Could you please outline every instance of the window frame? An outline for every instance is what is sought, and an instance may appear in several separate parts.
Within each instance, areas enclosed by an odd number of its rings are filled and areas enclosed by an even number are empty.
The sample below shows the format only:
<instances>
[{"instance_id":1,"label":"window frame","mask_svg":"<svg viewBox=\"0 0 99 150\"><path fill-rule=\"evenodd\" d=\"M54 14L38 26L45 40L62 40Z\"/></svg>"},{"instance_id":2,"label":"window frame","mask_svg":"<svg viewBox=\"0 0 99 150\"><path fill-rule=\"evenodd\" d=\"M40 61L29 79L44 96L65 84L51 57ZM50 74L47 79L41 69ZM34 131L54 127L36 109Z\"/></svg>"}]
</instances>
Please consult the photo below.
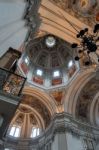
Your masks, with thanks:
<instances>
[{"instance_id":1,"label":"window frame","mask_svg":"<svg viewBox=\"0 0 99 150\"><path fill-rule=\"evenodd\" d=\"M40 135L40 129L37 127L32 127L31 133L30 137L33 138L34 138Z\"/></svg>"},{"instance_id":2,"label":"window frame","mask_svg":"<svg viewBox=\"0 0 99 150\"><path fill-rule=\"evenodd\" d=\"M21 127L20 126L14 125L10 128L10 132L9 133L10 136L17 138L20 137L20 133L21 133ZM12 130L14 130L13 132ZM13 129L14 128L14 129ZM18 131L17 131L18 130ZM12 132L12 133L11 133Z\"/></svg>"}]
</instances>

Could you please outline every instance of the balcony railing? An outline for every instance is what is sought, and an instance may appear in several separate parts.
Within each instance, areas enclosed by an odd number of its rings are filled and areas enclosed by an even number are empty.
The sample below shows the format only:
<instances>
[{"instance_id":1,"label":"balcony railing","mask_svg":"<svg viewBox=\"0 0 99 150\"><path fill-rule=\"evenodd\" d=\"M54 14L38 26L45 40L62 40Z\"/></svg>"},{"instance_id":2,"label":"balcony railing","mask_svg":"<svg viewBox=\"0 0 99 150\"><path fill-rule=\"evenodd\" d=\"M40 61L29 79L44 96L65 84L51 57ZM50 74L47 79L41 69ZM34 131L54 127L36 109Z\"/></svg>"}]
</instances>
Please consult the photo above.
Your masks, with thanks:
<instances>
[{"instance_id":1,"label":"balcony railing","mask_svg":"<svg viewBox=\"0 0 99 150\"><path fill-rule=\"evenodd\" d=\"M23 76L17 75L17 74L5 69L1 68L0 69L0 91L2 91L16 96L20 96L26 80L26 78L22 77Z\"/></svg>"}]
</instances>

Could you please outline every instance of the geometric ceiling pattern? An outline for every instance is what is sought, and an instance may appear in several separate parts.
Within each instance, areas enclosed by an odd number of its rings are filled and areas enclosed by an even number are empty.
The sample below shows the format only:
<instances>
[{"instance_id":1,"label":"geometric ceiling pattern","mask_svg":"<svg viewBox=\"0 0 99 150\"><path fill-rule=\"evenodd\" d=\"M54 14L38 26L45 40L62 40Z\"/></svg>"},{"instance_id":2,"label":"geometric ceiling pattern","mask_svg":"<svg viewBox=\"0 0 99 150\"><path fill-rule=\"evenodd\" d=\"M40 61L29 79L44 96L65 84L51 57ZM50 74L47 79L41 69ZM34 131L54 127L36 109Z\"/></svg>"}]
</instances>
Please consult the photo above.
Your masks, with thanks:
<instances>
[{"instance_id":1,"label":"geometric ceiling pattern","mask_svg":"<svg viewBox=\"0 0 99 150\"><path fill-rule=\"evenodd\" d=\"M37 67L41 67L45 69L52 69L52 68L54 69L58 67L67 67L68 69L68 65L69 61L73 60L73 54L70 44L63 40L55 36L49 34L42 37L39 37L35 39L31 39L28 43L26 47L26 54L29 58L30 61L32 65ZM50 45L53 44L52 46Z\"/></svg>"}]
</instances>

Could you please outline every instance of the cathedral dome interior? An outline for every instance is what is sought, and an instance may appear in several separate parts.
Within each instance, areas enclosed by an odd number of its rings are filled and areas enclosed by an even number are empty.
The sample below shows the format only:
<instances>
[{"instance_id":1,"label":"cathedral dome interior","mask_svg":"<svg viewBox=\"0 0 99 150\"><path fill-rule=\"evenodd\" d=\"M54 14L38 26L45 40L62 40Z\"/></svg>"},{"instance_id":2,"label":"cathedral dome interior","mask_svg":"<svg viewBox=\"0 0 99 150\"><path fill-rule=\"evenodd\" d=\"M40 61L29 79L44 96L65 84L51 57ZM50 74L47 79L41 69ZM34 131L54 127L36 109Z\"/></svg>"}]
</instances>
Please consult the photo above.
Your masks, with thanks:
<instances>
[{"instance_id":1,"label":"cathedral dome interior","mask_svg":"<svg viewBox=\"0 0 99 150\"><path fill-rule=\"evenodd\" d=\"M23 75L27 76L27 77L29 81L33 86L33 83L37 85L39 88L39 86L43 88L50 88L54 86L61 86L68 84L70 80L76 72L78 69L77 63L75 63L74 56L73 57L74 53L72 51L71 45L65 41L53 35L48 34L46 35L32 40L32 38L27 44L25 53L24 53L19 62L19 69L23 74Z\"/></svg>"},{"instance_id":2,"label":"cathedral dome interior","mask_svg":"<svg viewBox=\"0 0 99 150\"><path fill-rule=\"evenodd\" d=\"M0 0L0 150L99 150L99 0Z\"/></svg>"},{"instance_id":3,"label":"cathedral dome interior","mask_svg":"<svg viewBox=\"0 0 99 150\"><path fill-rule=\"evenodd\" d=\"M12 121L10 126L8 132L9 137L12 137L10 136L17 138L19 137L24 138L36 138L34 137L38 136L43 133L46 128L47 128L51 121L51 113L49 109L45 107L47 106L41 102L38 98L28 95L23 95L22 98L22 102L16 112L15 116ZM16 130L15 132L13 131ZM16 128L18 129L15 129Z\"/></svg>"}]
</instances>

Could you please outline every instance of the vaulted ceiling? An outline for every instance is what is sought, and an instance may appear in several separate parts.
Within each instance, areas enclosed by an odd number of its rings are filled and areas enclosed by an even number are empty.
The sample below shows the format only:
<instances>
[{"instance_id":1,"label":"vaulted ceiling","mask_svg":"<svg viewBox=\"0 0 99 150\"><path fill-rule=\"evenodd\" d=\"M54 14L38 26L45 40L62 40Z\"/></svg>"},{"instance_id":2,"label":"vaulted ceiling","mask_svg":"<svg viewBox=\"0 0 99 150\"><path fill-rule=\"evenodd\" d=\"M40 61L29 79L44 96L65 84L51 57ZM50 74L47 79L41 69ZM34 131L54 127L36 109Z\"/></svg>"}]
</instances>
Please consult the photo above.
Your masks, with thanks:
<instances>
[{"instance_id":1,"label":"vaulted ceiling","mask_svg":"<svg viewBox=\"0 0 99 150\"><path fill-rule=\"evenodd\" d=\"M9 47L12 47L20 50L20 47L22 47L27 35L28 35L28 31L30 30L31 32L32 37L34 38L34 34L36 31L36 37L45 35L46 34L53 34L65 40L70 43L75 42L79 42L76 38L77 30L87 27L91 30L91 29L95 23L99 21L99 1L97 0L68 0L32 0L25 2L27 1L21 0L13 0L15 1L9 0L1 0L0 3L0 52L0 56L2 56L6 51ZM27 16L26 18L28 19L24 20L25 16ZM30 25L31 29L29 29Z\"/></svg>"},{"instance_id":2,"label":"vaulted ceiling","mask_svg":"<svg viewBox=\"0 0 99 150\"><path fill-rule=\"evenodd\" d=\"M39 8L39 12L41 20L41 24L39 29L39 33L41 36L41 32L43 36L43 34L50 33L60 37L71 43L74 42L78 42L76 38L77 31L78 31L83 28L88 27L90 30L91 33L91 29L96 22L99 21L99 1L97 0L86 0L88 1L82 0L57 0L42 0Z\"/></svg>"},{"instance_id":3,"label":"vaulted ceiling","mask_svg":"<svg viewBox=\"0 0 99 150\"><path fill-rule=\"evenodd\" d=\"M29 41L26 47L26 56L28 56L33 66L41 67L49 70L50 69L54 68L55 69L57 67L67 67L68 70L68 65L69 61L73 60L73 54L70 44L59 38L55 36L48 34L48 35L41 37L39 37L35 39ZM51 45L52 44L54 45Z\"/></svg>"}]
</instances>

